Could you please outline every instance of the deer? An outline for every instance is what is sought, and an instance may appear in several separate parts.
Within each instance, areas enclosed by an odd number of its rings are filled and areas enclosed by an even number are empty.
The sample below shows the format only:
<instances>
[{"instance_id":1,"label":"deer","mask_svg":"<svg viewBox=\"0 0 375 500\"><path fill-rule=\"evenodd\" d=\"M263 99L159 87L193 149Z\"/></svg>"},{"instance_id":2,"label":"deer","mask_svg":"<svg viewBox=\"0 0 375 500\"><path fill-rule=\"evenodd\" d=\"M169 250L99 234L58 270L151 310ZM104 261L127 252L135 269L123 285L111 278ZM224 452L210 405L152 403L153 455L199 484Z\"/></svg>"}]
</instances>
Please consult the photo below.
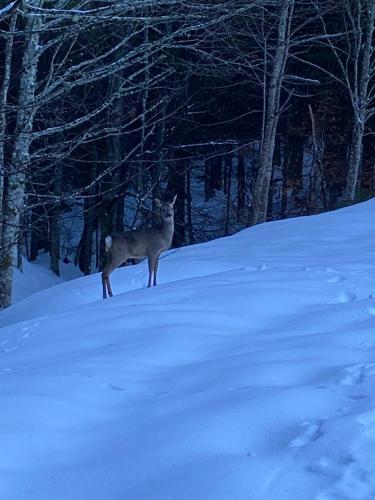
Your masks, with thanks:
<instances>
[{"instance_id":1,"label":"deer","mask_svg":"<svg viewBox=\"0 0 375 500\"><path fill-rule=\"evenodd\" d=\"M174 232L174 206L177 196L176 194L171 202L161 202L160 199L155 199L155 203L159 210L161 223L147 228L139 228L124 232L113 233L105 237L105 249L107 256L107 263L103 269L102 273L103 299L107 299L107 292L111 298L113 294L110 281L110 275L119 265L126 263L127 259L147 257L149 274L148 283L149 288L157 285L157 273L160 254L164 251L170 248Z\"/></svg>"}]
</instances>

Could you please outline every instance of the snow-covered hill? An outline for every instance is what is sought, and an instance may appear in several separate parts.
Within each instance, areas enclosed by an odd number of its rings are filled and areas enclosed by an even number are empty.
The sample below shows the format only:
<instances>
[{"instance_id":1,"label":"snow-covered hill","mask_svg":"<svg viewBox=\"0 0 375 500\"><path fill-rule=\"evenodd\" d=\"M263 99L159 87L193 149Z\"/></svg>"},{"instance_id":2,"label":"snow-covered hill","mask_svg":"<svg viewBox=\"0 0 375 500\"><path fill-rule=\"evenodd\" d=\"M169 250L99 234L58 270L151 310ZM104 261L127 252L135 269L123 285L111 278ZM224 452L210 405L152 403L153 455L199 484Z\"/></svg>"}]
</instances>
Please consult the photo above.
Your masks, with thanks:
<instances>
[{"instance_id":1,"label":"snow-covered hill","mask_svg":"<svg viewBox=\"0 0 375 500\"><path fill-rule=\"evenodd\" d=\"M147 264L123 268L113 273L114 298L102 301L100 275L73 280L41 291L0 313L0 498L6 500L320 500L336 499L365 500L375 499L375 251L374 219L375 200L325 215L266 224L246 230L231 237L166 253L160 263L159 287L146 289Z\"/></svg>"},{"instance_id":2,"label":"snow-covered hill","mask_svg":"<svg viewBox=\"0 0 375 500\"><path fill-rule=\"evenodd\" d=\"M23 261L23 272L16 268L14 271L14 276L12 296L12 302L14 303L24 299L37 292L60 283L66 280L70 280L83 275L78 268L72 263L65 264L61 260L60 265L60 273L61 277L56 276L50 269L50 261L49 254L43 253L38 256L37 262L28 262L25 258Z\"/></svg>"},{"instance_id":3,"label":"snow-covered hill","mask_svg":"<svg viewBox=\"0 0 375 500\"><path fill-rule=\"evenodd\" d=\"M15 269L13 292L12 295L13 302L17 302L27 297L36 292L55 285L63 281L45 266L38 263L30 263L25 259L23 262L23 269L22 273L19 269Z\"/></svg>"}]
</instances>

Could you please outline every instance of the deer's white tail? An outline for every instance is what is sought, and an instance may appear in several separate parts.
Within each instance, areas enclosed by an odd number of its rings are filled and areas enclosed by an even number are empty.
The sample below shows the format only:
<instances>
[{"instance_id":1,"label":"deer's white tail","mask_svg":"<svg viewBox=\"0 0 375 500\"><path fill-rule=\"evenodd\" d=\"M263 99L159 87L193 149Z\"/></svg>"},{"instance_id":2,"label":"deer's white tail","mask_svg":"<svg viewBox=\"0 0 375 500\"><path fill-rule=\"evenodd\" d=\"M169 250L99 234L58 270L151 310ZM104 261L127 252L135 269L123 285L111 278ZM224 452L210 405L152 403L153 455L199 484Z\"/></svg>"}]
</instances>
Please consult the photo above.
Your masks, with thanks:
<instances>
[{"instance_id":1,"label":"deer's white tail","mask_svg":"<svg viewBox=\"0 0 375 500\"><path fill-rule=\"evenodd\" d=\"M105 242L106 248L105 246L105 251L108 252L112 245L112 237L109 235L105 237Z\"/></svg>"}]
</instances>

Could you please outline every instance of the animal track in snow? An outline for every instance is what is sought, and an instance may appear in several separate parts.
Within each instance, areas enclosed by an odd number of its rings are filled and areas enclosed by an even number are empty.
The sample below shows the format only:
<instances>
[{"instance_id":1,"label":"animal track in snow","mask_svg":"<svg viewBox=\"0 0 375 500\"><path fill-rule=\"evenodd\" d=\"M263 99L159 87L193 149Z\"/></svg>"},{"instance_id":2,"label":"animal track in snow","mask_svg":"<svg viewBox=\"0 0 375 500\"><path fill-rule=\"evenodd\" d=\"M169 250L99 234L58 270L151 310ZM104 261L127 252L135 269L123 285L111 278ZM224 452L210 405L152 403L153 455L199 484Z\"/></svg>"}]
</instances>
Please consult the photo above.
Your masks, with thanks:
<instances>
[{"instance_id":1,"label":"animal track in snow","mask_svg":"<svg viewBox=\"0 0 375 500\"><path fill-rule=\"evenodd\" d=\"M349 303L355 301L357 298L356 294L354 292L348 291L340 291L338 297L338 302L341 303Z\"/></svg>"},{"instance_id":2,"label":"animal track in snow","mask_svg":"<svg viewBox=\"0 0 375 500\"><path fill-rule=\"evenodd\" d=\"M12 347L4 348L2 352L3 353L7 353L12 352L18 349L18 346L14 346Z\"/></svg>"},{"instance_id":3,"label":"animal track in snow","mask_svg":"<svg viewBox=\"0 0 375 500\"><path fill-rule=\"evenodd\" d=\"M357 418L358 422L363 425L364 429L364 434L369 437L374 438L375 438L375 409L374 409L369 410L369 411L359 415Z\"/></svg>"},{"instance_id":4,"label":"animal track in snow","mask_svg":"<svg viewBox=\"0 0 375 500\"><path fill-rule=\"evenodd\" d=\"M365 373L366 365L360 364L361 365L356 365L346 368L347 374L342 380L341 383L344 385L352 386L361 384L364 380L366 375Z\"/></svg>"},{"instance_id":5,"label":"animal track in snow","mask_svg":"<svg viewBox=\"0 0 375 500\"><path fill-rule=\"evenodd\" d=\"M170 391L156 391L158 392L153 392L152 395L157 396L168 396L172 394Z\"/></svg>"},{"instance_id":6,"label":"animal track in snow","mask_svg":"<svg viewBox=\"0 0 375 500\"><path fill-rule=\"evenodd\" d=\"M327 283L336 283L340 282L341 283L345 281L346 279L344 277L332 276L327 279L326 280Z\"/></svg>"},{"instance_id":7,"label":"animal track in snow","mask_svg":"<svg viewBox=\"0 0 375 500\"><path fill-rule=\"evenodd\" d=\"M375 363L370 363L366 364L357 364L346 368L347 375L343 378L341 382L342 384L351 386L358 385L364 382L365 379L369 376L375 375Z\"/></svg>"},{"instance_id":8,"label":"animal track in snow","mask_svg":"<svg viewBox=\"0 0 375 500\"><path fill-rule=\"evenodd\" d=\"M113 390L114 391L121 392L125 390L125 388L114 384L108 383L104 383L103 382L102 387Z\"/></svg>"},{"instance_id":9,"label":"animal track in snow","mask_svg":"<svg viewBox=\"0 0 375 500\"><path fill-rule=\"evenodd\" d=\"M362 401L369 398L367 397L369 396L362 394L358 395L348 396L348 399L350 399L354 401Z\"/></svg>"},{"instance_id":10,"label":"animal track in snow","mask_svg":"<svg viewBox=\"0 0 375 500\"><path fill-rule=\"evenodd\" d=\"M375 460L373 456L373 452L375 441L375 407L355 416L355 420L362 426L362 430L357 437L354 443L351 444L349 453L344 453L334 459L326 457L322 457L311 469L313 472L322 474L333 479L333 484L325 490L319 493L315 500L331 500L335 499L350 500L374 500L375 483L373 473L375 465ZM374 365L353 367L353 370L357 369L361 373L370 366L370 371L373 371Z\"/></svg>"},{"instance_id":11,"label":"animal track in snow","mask_svg":"<svg viewBox=\"0 0 375 500\"><path fill-rule=\"evenodd\" d=\"M323 433L321 429L323 421L316 423L312 423L306 422L302 424L302 425L307 427L305 431L302 435L298 436L292 440L289 444L289 448L299 448L307 445L315 441L321 437Z\"/></svg>"},{"instance_id":12,"label":"animal track in snow","mask_svg":"<svg viewBox=\"0 0 375 500\"><path fill-rule=\"evenodd\" d=\"M30 336L33 333L30 331L30 327L24 327L20 330L23 332L22 338L26 338Z\"/></svg>"},{"instance_id":13,"label":"animal track in snow","mask_svg":"<svg viewBox=\"0 0 375 500\"><path fill-rule=\"evenodd\" d=\"M260 265L258 268L255 266L246 266L241 268L241 270L244 272L252 272L258 270L256 269L260 270Z\"/></svg>"}]
</instances>

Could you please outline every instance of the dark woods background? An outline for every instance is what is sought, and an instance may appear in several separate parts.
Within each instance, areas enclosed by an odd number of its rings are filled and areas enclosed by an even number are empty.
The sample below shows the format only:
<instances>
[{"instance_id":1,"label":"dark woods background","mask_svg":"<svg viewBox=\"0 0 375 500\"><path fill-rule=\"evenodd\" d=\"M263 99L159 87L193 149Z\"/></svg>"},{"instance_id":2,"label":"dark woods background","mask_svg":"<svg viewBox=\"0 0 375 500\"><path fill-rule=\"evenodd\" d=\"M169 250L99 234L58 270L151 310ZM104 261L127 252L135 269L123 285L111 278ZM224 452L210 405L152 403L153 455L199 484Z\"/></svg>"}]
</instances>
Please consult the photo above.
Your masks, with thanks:
<instances>
[{"instance_id":1,"label":"dark woods background","mask_svg":"<svg viewBox=\"0 0 375 500\"><path fill-rule=\"evenodd\" d=\"M34 261L42 250L50 253L51 269L58 275L64 263L74 261L85 275L98 269L103 263L103 237L110 232L152 223L155 216L155 197L171 197L177 192L175 246L207 240L260 222L330 210L374 195L374 149L373 132L375 103L374 0L316 0L185 0L102 0L31 0L0 3L0 241L0 308L11 303L13 265L22 266L22 255Z\"/></svg>"}]
</instances>

